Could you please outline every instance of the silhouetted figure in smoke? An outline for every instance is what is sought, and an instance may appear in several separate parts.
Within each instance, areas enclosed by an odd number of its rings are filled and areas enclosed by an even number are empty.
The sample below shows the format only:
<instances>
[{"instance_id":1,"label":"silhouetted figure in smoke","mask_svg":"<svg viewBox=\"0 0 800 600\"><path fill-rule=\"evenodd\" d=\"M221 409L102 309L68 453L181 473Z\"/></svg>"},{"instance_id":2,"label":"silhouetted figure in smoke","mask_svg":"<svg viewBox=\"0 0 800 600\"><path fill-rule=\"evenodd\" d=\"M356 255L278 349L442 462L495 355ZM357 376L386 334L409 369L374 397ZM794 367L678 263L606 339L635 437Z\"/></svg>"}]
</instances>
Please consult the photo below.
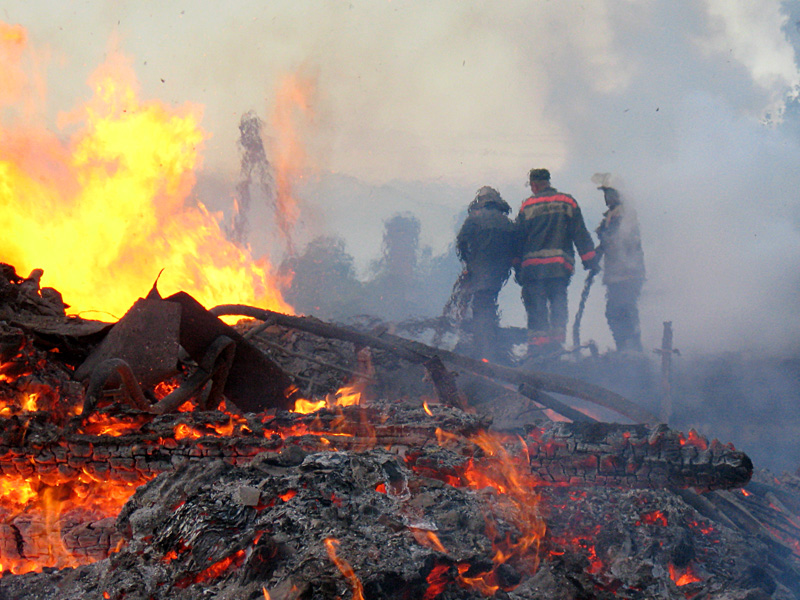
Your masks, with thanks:
<instances>
[{"instance_id":1,"label":"silhouetted figure in smoke","mask_svg":"<svg viewBox=\"0 0 800 600\"><path fill-rule=\"evenodd\" d=\"M239 126L240 136L238 142L241 152L241 167L240 182L236 185L237 197L236 211L233 216L231 225L228 229L228 239L241 245L246 244L249 231L248 217L252 196L252 189L255 185L272 203L273 189L270 164L267 159L261 135L263 123L259 117L252 111L248 111L241 118Z\"/></svg>"},{"instance_id":2,"label":"silhouetted figure in smoke","mask_svg":"<svg viewBox=\"0 0 800 600\"><path fill-rule=\"evenodd\" d=\"M394 319L403 318L420 311L420 307L416 300L419 292L418 269L419 239L421 227L418 219L410 213L394 215L384 223L383 250L381 259L373 265L374 276L366 286L367 296L376 305L373 309L383 318Z\"/></svg>"},{"instance_id":3,"label":"silhouetted figure in smoke","mask_svg":"<svg viewBox=\"0 0 800 600\"><path fill-rule=\"evenodd\" d=\"M528 357L533 358L546 354L555 353L563 347L568 319L567 290L574 267L574 245L577 249L586 270L598 268L598 260L592 238L585 225L580 208L573 197L558 191L550 185L550 172L546 169L533 169L528 173L532 196L522 203L516 222L518 241L515 260L515 277L522 287L522 299L527 313L528 337Z\"/></svg>"},{"instance_id":4,"label":"silhouetted figure in smoke","mask_svg":"<svg viewBox=\"0 0 800 600\"><path fill-rule=\"evenodd\" d=\"M638 308L637 304L645 277L644 259L637 216L633 208L624 203L618 190L608 185L608 174L598 174L592 179L601 185L597 188L603 191L605 202L608 208L596 232L600 241L599 250L603 258L603 282L607 289L605 314L618 351L631 350L642 351Z\"/></svg>"},{"instance_id":5,"label":"silhouetted figure in smoke","mask_svg":"<svg viewBox=\"0 0 800 600\"><path fill-rule=\"evenodd\" d=\"M344 239L331 236L320 236L311 241L302 252L286 257L281 264L278 271L281 281L284 298L300 313L312 315L325 319L343 319L364 311L362 284L357 280L353 257L346 252Z\"/></svg>"},{"instance_id":6,"label":"silhouetted figure in smoke","mask_svg":"<svg viewBox=\"0 0 800 600\"><path fill-rule=\"evenodd\" d=\"M470 306L472 310L472 319L468 326L472 334L472 346L466 351L477 358L485 358L495 361L502 360L504 356L498 345L499 319L497 298L502 287L509 277L515 245L515 226L507 216L511 208L494 188L481 186L468 208L468 215L456 238L456 252L465 267L455 286L449 305L461 317Z\"/></svg>"}]
</instances>

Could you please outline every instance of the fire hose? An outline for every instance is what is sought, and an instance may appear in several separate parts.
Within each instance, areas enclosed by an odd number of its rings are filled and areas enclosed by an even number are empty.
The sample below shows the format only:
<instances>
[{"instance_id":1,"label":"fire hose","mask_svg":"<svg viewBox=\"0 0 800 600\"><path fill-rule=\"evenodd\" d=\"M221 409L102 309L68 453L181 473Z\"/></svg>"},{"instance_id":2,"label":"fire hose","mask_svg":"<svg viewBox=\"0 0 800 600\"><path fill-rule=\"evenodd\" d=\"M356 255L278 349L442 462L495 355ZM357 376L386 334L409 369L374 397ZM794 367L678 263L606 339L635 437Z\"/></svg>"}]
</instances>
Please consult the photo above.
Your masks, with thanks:
<instances>
[{"instance_id":1,"label":"fire hose","mask_svg":"<svg viewBox=\"0 0 800 600\"><path fill-rule=\"evenodd\" d=\"M580 347L580 326L586 303L595 277L599 271L599 269L592 269L587 276L582 291L579 305L573 325L572 338L573 336L573 347L576 348Z\"/></svg>"}]
</instances>

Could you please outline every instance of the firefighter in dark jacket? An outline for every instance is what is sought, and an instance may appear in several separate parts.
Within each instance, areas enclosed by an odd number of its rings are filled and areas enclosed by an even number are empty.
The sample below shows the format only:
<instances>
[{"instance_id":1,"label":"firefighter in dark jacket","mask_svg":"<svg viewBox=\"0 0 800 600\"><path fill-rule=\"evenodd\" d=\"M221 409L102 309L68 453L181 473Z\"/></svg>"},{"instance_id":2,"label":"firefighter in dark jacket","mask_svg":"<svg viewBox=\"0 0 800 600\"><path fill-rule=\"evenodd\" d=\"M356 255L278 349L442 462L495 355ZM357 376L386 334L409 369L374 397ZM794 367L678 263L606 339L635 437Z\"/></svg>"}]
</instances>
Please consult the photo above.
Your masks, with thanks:
<instances>
[{"instance_id":1,"label":"firefighter in dark jacket","mask_svg":"<svg viewBox=\"0 0 800 600\"><path fill-rule=\"evenodd\" d=\"M495 189L487 186L480 188L468 208L468 215L456 238L456 253L464 264L464 271L460 280L460 287L464 305L471 305L472 313L471 325L473 342L472 354L477 358L499 359L501 354L498 345L499 318L497 301L499 292L510 275L515 245L515 226L507 216L511 208Z\"/></svg>"},{"instance_id":2,"label":"firefighter in dark jacket","mask_svg":"<svg viewBox=\"0 0 800 600\"><path fill-rule=\"evenodd\" d=\"M624 203L617 189L604 185L597 188L603 191L605 202L608 208L596 232L600 241L599 249L603 259L603 282L606 287L606 309L605 314L618 351L632 350L637 352L642 350L637 302L645 279L645 270L644 259L637 216L633 208Z\"/></svg>"},{"instance_id":3,"label":"firefighter in dark jacket","mask_svg":"<svg viewBox=\"0 0 800 600\"><path fill-rule=\"evenodd\" d=\"M522 287L522 298L527 314L528 342L528 357L534 357L553 353L563 348L568 320L567 289L574 270L574 245L584 266L587 270L596 270L599 266L594 244L576 200L571 196L558 191L550 185L550 172L546 169L531 169L529 179L532 195L522 203L516 222L517 232L517 249L514 264L517 280Z\"/></svg>"}]
</instances>

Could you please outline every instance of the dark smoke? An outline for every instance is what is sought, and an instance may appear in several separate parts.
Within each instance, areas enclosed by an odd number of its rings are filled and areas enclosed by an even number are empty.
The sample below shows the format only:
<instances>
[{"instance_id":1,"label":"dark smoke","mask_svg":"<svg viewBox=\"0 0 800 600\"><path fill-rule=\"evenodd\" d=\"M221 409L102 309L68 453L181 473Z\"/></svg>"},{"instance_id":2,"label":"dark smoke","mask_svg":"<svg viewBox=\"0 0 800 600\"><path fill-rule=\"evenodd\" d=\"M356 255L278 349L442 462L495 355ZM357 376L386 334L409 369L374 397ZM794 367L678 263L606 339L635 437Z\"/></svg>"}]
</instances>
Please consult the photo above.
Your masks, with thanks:
<instances>
[{"instance_id":1,"label":"dark smoke","mask_svg":"<svg viewBox=\"0 0 800 600\"><path fill-rule=\"evenodd\" d=\"M253 195L266 199L272 207L275 207L274 192L274 183L271 171L271 166L267 158L262 138L263 122L253 111L249 111L242 115L239 126L240 135L238 144L241 154L240 180L236 185L236 189L238 208L232 216L231 223L226 232L230 240L242 246L247 244L250 232L249 216Z\"/></svg>"}]
</instances>

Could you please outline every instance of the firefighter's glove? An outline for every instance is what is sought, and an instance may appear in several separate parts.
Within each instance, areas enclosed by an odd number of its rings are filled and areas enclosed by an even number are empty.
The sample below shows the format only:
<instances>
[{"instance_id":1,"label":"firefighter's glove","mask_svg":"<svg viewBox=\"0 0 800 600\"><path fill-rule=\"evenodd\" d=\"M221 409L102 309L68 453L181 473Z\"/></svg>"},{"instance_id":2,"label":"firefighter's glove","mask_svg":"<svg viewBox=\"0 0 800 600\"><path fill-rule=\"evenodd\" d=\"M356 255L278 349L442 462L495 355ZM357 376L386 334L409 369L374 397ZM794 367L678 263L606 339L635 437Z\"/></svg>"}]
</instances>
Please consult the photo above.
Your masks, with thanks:
<instances>
[{"instance_id":1,"label":"firefighter's glove","mask_svg":"<svg viewBox=\"0 0 800 600\"><path fill-rule=\"evenodd\" d=\"M601 267L600 260L601 262L601 257L599 254L595 254L592 258L585 261L583 261L583 265L586 270L596 273L600 271Z\"/></svg>"}]
</instances>

